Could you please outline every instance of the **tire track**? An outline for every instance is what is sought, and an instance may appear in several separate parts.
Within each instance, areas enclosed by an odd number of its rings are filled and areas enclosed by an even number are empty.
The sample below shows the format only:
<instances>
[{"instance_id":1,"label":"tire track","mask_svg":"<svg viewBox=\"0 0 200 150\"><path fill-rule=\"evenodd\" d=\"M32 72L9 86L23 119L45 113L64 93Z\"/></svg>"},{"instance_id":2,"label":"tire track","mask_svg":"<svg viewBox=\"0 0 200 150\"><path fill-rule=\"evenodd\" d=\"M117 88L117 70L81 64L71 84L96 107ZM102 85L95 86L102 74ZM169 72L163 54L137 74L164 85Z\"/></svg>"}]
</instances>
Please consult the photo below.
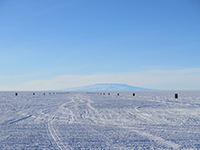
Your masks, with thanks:
<instances>
[{"instance_id":1,"label":"tire track","mask_svg":"<svg viewBox=\"0 0 200 150\"><path fill-rule=\"evenodd\" d=\"M158 144L170 148L177 149L181 146L177 144L147 132L141 131L134 127L130 126L133 121L127 118L123 118L124 114L131 113L131 114L139 117L143 120L158 124L160 122L156 122L144 114L142 114L142 111L138 110L141 107L145 107L146 105L135 107L136 114L127 110L118 112L117 110L113 109L100 112L92 106L93 101L88 97L84 95L79 94L72 97L70 97L71 101L63 104L58 109L51 118L48 124L48 129L50 133L57 145L61 150L67 149L71 149L76 148L77 144L77 140L71 148L67 139L72 137L61 136L60 132L56 126L56 123L60 121L59 116L68 116L68 118L66 117L66 126L70 124L78 124L81 129L89 133L94 135L98 135L100 140L100 145L103 144L103 148L107 149L111 149L116 146L120 146L120 144L114 144L114 139L110 137L110 133L103 129L105 126L118 129L123 129L123 133L116 131L116 135L121 139L126 133L132 132L136 134L146 138ZM77 138L84 135L81 134L79 135L78 128L74 128L74 130L77 134ZM79 143L81 147L85 144L84 142L83 143ZM87 142L89 147L90 149L91 144ZM101 128L97 129L95 128L96 126ZM86 137L85 140L90 139ZM122 147L125 149L127 147ZM105 116L109 116L108 118ZM98 130L101 129L103 130Z\"/></svg>"},{"instance_id":2,"label":"tire track","mask_svg":"<svg viewBox=\"0 0 200 150\"><path fill-rule=\"evenodd\" d=\"M54 117L53 115L51 121L48 122L48 129L51 136L54 140L57 146L62 150L69 150L73 149L69 146L64 144L61 139L60 137L61 137L59 134L59 130L58 132L54 126Z\"/></svg>"},{"instance_id":3,"label":"tire track","mask_svg":"<svg viewBox=\"0 0 200 150\"><path fill-rule=\"evenodd\" d=\"M65 104L66 105L68 103L69 103L73 102L73 98L70 102L65 103L59 107L57 111L53 114L51 116L49 120L48 121L48 129L51 136L55 142L56 144L59 148L59 149L64 150L72 150L72 148L68 145L67 145L61 141L64 141L62 140L58 130L55 128L54 124L56 123L54 123L56 116L57 118L57 114L60 108L61 110Z\"/></svg>"}]
</instances>

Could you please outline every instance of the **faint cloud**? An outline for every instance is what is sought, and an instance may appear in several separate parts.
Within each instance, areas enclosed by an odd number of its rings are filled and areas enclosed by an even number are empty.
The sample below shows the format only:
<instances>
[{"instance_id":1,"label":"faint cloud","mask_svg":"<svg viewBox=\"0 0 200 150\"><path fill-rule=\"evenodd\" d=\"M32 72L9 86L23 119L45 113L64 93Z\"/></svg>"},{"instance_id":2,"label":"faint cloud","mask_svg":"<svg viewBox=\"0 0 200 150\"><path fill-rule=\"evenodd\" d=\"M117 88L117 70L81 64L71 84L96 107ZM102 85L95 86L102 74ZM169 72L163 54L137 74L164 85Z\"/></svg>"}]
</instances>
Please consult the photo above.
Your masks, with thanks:
<instances>
[{"instance_id":1,"label":"faint cloud","mask_svg":"<svg viewBox=\"0 0 200 150\"><path fill-rule=\"evenodd\" d=\"M58 76L54 78L47 80L36 80L16 85L4 87L0 87L0 90L26 90L24 91L33 90L57 90L66 88L70 88L88 85L99 83L119 83L128 84L134 86L142 87L147 88L163 90L200 90L200 68L193 68L193 69L171 70L152 70L140 72L130 73L132 72L124 73L107 73L103 74L83 75L66 75Z\"/></svg>"}]
</instances>

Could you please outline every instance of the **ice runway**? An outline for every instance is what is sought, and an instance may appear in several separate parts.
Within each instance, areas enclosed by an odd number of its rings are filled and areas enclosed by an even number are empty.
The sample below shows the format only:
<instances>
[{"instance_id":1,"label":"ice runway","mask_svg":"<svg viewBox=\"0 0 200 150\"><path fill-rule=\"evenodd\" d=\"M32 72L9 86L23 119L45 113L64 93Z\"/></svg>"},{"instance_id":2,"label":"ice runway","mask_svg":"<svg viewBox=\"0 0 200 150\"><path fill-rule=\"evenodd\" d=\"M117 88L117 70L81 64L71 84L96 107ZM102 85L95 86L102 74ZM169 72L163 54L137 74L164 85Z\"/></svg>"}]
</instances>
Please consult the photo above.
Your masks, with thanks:
<instances>
[{"instance_id":1,"label":"ice runway","mask_svg":"<svg viewBox=\"0 0 200 150\"><path fill-rule=\"evenodd\" d=\"M85 92L56 93L50 92L35 92L35 95L31 94L34 92L18 92L18 96L15 96L15 92L0 92L0 149L59 149L63 150L68 149L104 149L109 150L152 149L200 149L200 91L178 91L179 97L177 101L174 97L175 91L133 91L137 95L133 96L133 92L105 92L100 93L96 92L91 93Z\"/></svg>"}]
</instances>

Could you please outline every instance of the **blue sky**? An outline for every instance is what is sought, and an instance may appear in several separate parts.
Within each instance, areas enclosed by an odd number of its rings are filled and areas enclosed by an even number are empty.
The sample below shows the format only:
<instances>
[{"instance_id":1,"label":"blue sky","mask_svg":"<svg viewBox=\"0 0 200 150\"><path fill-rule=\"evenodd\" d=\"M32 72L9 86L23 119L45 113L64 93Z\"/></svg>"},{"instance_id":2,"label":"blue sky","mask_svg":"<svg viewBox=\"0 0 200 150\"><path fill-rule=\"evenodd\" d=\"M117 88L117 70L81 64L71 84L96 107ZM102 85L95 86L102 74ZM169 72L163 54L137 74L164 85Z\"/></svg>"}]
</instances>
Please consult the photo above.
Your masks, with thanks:
<instances>
[{"instance_id":1,"label":"blue sky","mask_svg":"<svg viewBox=\"0 0 200 150\"><path fill-rule=\"evenodd\" d=\"M200 2L197 0L169 0L165 1L155 0L128 0L124 1L120 0L46 0L17 0L0 0L0 7L0 90L52 90L87 85L97 83L123 83L135 86L158 89L169 90L200 90Z\"/></svg>"}]
</instances>

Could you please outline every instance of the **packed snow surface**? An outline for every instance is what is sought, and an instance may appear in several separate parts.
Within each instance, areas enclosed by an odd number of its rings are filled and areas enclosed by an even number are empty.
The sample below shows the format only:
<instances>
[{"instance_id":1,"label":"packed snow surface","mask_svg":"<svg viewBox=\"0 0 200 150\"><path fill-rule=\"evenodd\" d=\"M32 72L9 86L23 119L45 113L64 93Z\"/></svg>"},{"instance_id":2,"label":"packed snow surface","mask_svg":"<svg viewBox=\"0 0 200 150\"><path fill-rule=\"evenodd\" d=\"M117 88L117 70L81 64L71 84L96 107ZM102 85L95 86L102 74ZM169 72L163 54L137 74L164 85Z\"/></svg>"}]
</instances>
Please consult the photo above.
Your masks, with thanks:
<instances>
[{"instance_id":1,"label":"packed snow surface","mask_svg":"<svg viewBox=\"0 0 200 150\"><path fill-rule=\"evenodd\" d=\"M59 149L63 150L70 149L76 150L81 149L99 149L113 150L146 149L200 149L200 91L151 91L113 92L106 91L102 92L54 92L35 92L35 96L32 92L18 92L17 97L14 92L0 92L0 149ZM178 92L178 100L173 96Z\"/></svg>"}]
</instances>

